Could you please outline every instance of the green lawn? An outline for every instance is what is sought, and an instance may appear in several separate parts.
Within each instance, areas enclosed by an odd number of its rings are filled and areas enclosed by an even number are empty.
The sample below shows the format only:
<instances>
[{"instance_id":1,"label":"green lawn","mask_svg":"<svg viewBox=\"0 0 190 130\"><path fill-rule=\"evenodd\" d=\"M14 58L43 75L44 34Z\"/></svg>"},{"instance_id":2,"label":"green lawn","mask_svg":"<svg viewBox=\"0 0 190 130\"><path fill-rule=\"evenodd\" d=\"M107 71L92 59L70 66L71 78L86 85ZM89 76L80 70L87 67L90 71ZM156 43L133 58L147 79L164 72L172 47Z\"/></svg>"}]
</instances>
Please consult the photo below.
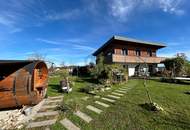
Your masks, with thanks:
<instances>
[{"instance_id":1,"label":"green lawn","mask_svg":"<svg viewBox=\"0 0 190 130\"><path fill-rule=\"evenodd\" d=\"M151 80L147 82L150 93L153 101L157 103L164 108L165 112L151 112L141 107L141 105L148 101L145 90L143 86L143 80L129 80L129 82L125 84L117 85L113 86L111 90L104 92L97 93L97 95L103 96L114 91L114 89L125 86L133 88L127 92L128 93L116 102L114 104L108 103L108 104L112 105L108 108L104 108L93 103L96 100L102 101L98 99L91 95L80 92L80 88L84 87L90 82L90 78L72 78L75 82L72 93L68 94L64 94L64 102L71 110L60 114L59 119L60 120L66 117L72 121L83 130L155 130L175 130L190 129L190 95L184 94L185 91L190 90L190 85L172 84L166 83L162 83L155 80ZM48 95L51 96L61 95L62 93L57 93L57 86L58 88L60 77L51 77L48 90ZM83 121L71 113L76 107L87 114L93 118L93 121L88 124ZM103 110L103 113L99 115L94 113L84 108L88 105L93 105ZM65 130L58 121L57 123L50 128L60 130ZM84 97L87 97L88 95L89 99L85 101Z\"/></svg>"}]
</instances>

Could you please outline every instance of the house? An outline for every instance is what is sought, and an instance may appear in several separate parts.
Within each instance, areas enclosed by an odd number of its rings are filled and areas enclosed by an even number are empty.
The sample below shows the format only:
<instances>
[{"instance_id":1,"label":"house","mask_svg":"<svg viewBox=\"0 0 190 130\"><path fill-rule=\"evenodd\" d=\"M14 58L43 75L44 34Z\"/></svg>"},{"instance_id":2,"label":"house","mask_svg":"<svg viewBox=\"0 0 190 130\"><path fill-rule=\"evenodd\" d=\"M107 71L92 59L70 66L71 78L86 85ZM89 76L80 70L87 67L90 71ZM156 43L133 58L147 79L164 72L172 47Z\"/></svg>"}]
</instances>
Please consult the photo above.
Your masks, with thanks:
<instances>
[{"instance_id":1,"label":"house","mask_svg":"<svg viewBox=\"0 0 190 130\"><path fill-rule=\"evenodd\" d=\"M106 64L110 64L115 63L121 64L128 69L128 72L129 76L134 76L138 72L140 67L138 66L143 66L143 70L147 70L150 74L154 74L158 70L157 68L157 64L161 63L165 58L161 57L157 57L157 54L156 54L159 48L160 49L166 47L164 44L150 42L133 39L125 37L118 36L114 36L110 39L103 45L93 53L93 56L96 56L96 62L98 62L98 58L100 55L101 53L104 57L104 61Z\"/></svg>"}]
</instances>

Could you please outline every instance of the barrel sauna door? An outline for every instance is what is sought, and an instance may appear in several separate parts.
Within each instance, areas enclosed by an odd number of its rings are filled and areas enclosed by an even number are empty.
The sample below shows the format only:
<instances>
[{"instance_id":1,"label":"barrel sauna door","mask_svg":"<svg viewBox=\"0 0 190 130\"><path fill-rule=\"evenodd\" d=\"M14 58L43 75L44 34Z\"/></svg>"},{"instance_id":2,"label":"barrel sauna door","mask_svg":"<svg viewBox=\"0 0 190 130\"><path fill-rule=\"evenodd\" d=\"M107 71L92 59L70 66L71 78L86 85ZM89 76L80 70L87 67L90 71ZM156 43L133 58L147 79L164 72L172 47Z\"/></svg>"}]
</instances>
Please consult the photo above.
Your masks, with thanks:
<instances>
[{"instance_id":1,"label":"barrel sauna door","mask_svg":"<svg viewBox=\"0 0 190 130\"><path fill-rule=\"evenodd\" d=\"M31 77L28 72L27 72L23 70L21 70L17 75L14 80L13 83L14 81L13 90L13 95L15 95L16 102L17 106L20 106L22 104L29 104L31 102L30 95L30 90L31 86L30 81L31 81L30 79Z\"/></svg>"},{"instance_id":2,"label":"barrel sauna door","mask_svg":"<svg viewBox=\"0 0 190 130\"><path fill-rule=\"evenodd\" d=\"M40 99L44 97L46 93L47 87L47 72L48 74L46 67L45 69L43 65L45 64L38 64L34 70L34 76L33 74L34 80L34 91L38 92L37 93L38 100L39 99Z\"/></svg>"}]
</instances>

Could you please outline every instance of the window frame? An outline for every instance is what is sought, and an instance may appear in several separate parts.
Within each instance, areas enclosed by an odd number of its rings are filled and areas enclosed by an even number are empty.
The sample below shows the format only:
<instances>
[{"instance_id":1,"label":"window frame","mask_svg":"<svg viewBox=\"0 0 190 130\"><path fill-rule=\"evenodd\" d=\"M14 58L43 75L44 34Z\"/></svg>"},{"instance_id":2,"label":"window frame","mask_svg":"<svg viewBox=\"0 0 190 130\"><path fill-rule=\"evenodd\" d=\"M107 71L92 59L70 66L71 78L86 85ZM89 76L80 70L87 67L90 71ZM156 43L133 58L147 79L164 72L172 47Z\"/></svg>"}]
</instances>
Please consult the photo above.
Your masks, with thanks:
<instances>
[{"instance_id":1,"label":"window frame","mask_svg":"<svg viewBox=\"0 0 190 130\"><path fill-rule=\"evenodd\" d=\"M136 56L141 56L141 49L140 48L136 48L135 51Z\"/></svg>"},{"instance_id":2,"label":"window frame","mask_svg":"<svg viewBox=\"0 0 190 130\"><path fill-rule=\"evenodd\" d=\"M121 51L122 55L127 56L128 54L128 48L124 48L120 50L123 50Z\"/></svg>"},{"instance_id":3,"label":"window frame","mask_svg":"<svg viewBox=\"0 0 190 130\"><path fill-rule=\"evenodd\" d=\"M147 54L150 58L151 57L153 56L152 49L148 48L147 50Z\"/></svg>"}]
</instances>

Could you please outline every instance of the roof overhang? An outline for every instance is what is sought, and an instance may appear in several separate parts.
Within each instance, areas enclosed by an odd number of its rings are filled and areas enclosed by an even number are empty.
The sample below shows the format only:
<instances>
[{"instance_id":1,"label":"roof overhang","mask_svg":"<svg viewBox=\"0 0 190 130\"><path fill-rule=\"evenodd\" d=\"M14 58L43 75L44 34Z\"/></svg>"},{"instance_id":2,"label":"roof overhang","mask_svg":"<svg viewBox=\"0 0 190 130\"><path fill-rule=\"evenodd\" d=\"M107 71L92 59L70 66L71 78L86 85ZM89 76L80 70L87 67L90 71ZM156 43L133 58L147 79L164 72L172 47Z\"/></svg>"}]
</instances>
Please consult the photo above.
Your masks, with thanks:
<instances>
[{"instance_id":1,"label":"roof overhang","mask_svg":"<svg viewBox=\"0 0 190 130\"><path fill-rule=\"evenodd\" d=\"M114 36L110 39L103 45L93 53L93 56L96 56L103 51L104 47L105 48L112 43L114 42L112 41L123 41L123 43L128 43L126 44L133 43L144 45L154 46L159 49L162 48L166 47L166 45L161 43L150 42L144 41L139 40L125 37L118 36Z\"/></svg>"}]
</instances>

